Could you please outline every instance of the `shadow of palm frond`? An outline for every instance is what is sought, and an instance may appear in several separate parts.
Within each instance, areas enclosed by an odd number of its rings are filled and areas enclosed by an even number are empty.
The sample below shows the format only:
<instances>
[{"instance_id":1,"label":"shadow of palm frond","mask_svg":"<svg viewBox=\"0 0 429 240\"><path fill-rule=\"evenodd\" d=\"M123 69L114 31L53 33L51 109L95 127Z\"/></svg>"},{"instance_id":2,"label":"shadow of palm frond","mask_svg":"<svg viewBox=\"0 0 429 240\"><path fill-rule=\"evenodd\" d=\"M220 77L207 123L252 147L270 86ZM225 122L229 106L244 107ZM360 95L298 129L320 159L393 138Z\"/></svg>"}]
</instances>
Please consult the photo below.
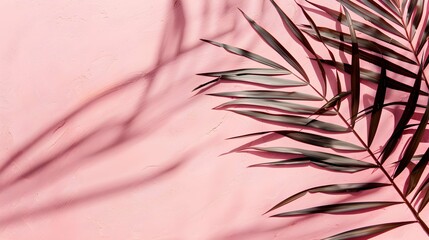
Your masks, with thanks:
<instances>
[{"instance_id":1,"label":"shadow of palm frond","mask_svg":"<svg viewBox=\"0 0 429 240\"><path fill-rule=\"evenodd\" d=\"M132 141L146 139L169 121L169 116L176 114L190 106L191 89L187 90L189 94L179 101L172 101L166 93L177 90L190 76L176 76L175 70L186 69L191 69L192 61L187 61L190 55L200 49L203 43L198 41L185 46L184 42L188 22L186 5L180 0L170 0L167 20L165 24L157 55L153 62L153 66L133 76L122 80L73 109L42 130L34 137L20 147L8 157L0 162L0 191L3 201L12 201L17 198L21 198L33 193L67 176L77 169L89 164L93 164L101 159L93 157L108 152ZM171 160L159 171L150 175L134 177L119 183L108 184L84 193L54 202L48 202L32 209L19 211L7 216L0 216L0 225L15 223L22 218L35 217L54 212L63 209L80 206L84 203L98 201L117 194L123 194L132 189L145 186L161 178L165 178L179 169L190 156L191 151ZM31 156L34 151L52 138L53 134L71 122L82 120L84 115L132 89L140 89L135 106L122 119L102 119L95 123L91 123L91 129L81 134L57 150L50 152L48 157L36 157L29 162L26 157ZM155 99L157 104L161 102L169 104L156 114L150 113ZM235 23L231 27L210 36L212 38L219 38L234 30ZM163 92L155 91L154 86L158 83L167 85ZM24 167L18 173L14 173L13 167L19 164ZM106 139L98 144L93 144L100 139ZM12 189L14 194L5 194ZM206 2L203 7L210 3ZM78 156L69 156L74 154Z\"/></svg>"}]
</instances>

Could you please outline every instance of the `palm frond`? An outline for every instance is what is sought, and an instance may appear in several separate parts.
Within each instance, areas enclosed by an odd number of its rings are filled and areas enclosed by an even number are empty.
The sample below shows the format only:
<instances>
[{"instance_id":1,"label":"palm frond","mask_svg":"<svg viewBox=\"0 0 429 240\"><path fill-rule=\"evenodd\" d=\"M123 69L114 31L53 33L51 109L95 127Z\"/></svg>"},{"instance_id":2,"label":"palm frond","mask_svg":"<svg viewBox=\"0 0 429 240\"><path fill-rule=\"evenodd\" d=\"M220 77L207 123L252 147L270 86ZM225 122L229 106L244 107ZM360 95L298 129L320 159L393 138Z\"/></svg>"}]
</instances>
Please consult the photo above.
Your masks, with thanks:
<instances>
[{"instance_id":1,"label":"palm frond","mask_svg":"<svg viewBox=\"0 0 429 240\"><path fill-rule=\"evenodd\" d=\"M296 3L308 22L299 24L293 21L274 0L270 0L274 10L279 16L283 26L316 64L313 69L305 68L297 59L280 40L242 11L243 16L260 38L275 52L279 54L293 71L274 61L250 51L209 40L203 40L229 52L263 64L270 68L244 68L204 73L199 75L217 78L201 85L209 88L209 84L232 81L236 83L255 84L260 88L207 94L212 96L234 98L216 107L270 124L282 125L282 129L248 133L229 139L233 139L271 134L276 134L295 142L300 147L278 146L253 146L244 150L251 153L274 153L286 157L279 161L263 162L249 167L271 167L312 166L335 173L354 173L372 169L383 173L385 182L335 183L309 188L293 194L276 204L265 213L271 212L303 197L308 193L337 194L346 194L384 187L392 188L403 201L338 202L275 214L273 217L286 217L324 213L360 214L398 204L404 204L416 221L386 222L345 231L325 239L347 239L372 236L406 225L416 223L429 235L429 226L419 215L429 202L429 175L423 176L429 161L429 150L422 144L429 119L429 99L426 105L419 104L421 98L427 98L429 83L424 71L429 62L429 58L422 51L424 45L428 47L429 23L423 16L429 12L423 0L358 0L331 0L333 5L341 7L341 12L327 6L306 0L308 7ZM388 109L400 118L388 134L380 153L371 147L376 140L380 140L381 129L388 130L380 123ZM346 31L316 25L307 7L321 10L328 15L328 20L349 27ZM372 106L363 108L361 87L374 87ZM408 174L406 184L398 182L397 178L415 160L419 160ZM369 119L366 132L355 127L363 115ZM396 90L408 95L408 100L387 98ZM413 135L408 144L400 144L405 131L412 131ZM326 49L329 56L316 52L314 44L320 44ZM368 158L358 159L350 154L357 151L367 153ZM320 85L309 79L310 71L319 75ZM327 68L335 69L335 79L329 79ZM344 81L349 81L345 89L339 75L339 71L345 75ZM386 162L397 164L393 174ZM335 52L349 56L338 61ZM392 157L397 150L404 154L396 159ZM341 105L342 101L349 101L348 108ZM420 196L420 203L411 204ZM414 191L411 201L406 198ZM354 143L342 139L355 139ZM284 91L285 86L292 90ZM421 149L427 149L422 155Z\"/></svg>"}]
</instances>

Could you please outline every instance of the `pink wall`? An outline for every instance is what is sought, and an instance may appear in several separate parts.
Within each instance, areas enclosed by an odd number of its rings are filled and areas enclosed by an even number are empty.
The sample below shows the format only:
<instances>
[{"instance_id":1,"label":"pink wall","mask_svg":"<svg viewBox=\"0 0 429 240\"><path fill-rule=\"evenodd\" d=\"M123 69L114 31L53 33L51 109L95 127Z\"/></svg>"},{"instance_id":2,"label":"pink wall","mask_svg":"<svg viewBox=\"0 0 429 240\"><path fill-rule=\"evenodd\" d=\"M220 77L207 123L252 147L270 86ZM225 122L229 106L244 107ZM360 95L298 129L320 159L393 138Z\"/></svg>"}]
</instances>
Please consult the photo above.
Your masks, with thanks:
<instances>
[{"instance_id":1,"label":"pink wall","mask_svg":"<svg viewBox=\"0 0 429 240\"><path fill-rule=\"evenodd\" d=\"M378 179L378 174L359 173L354 176L321 172L311 168L301 170L245 168L262 159L244 153L221 155L245 143L250 139L224 141L227 137L267 129L267 125L224 111L210 110L224 100L202 95L194 95L191 90L206 79L194 75L198 72L229 69L235 66L252 66L248 61L226 54L219 49L199 42L199 38L213 39L261 51L275 57L249 28L236 8L240 8L276 33L285 35L276 15L266 0L228 0L214 1L174 0L118 1L35 0L31 1L0 1L0 33L0 157L0 239L8 240L135 239L196 239L311 239L327 236L340 231L384 220L413 219L404 205L399 205L370 214L337 217L326 215L285 219L271 219L261 214L284 197L308 187L343 179L350 180L368 175L370 179ZM379 239L422 239L425 235L416 224L383 234ZM299 21L304 19L292 1L279 1L290 16ZM387 188L360 199L397 199L395 193ZM312 198L328 202L323 196L310 197L305 201L290 204L293 209L308 206ZM306 61L299 46L291 50ZM221 91L226 86L217 86L213 91ZM230 85L229 90L239 86Z\"/></svg>"}]
</instances>

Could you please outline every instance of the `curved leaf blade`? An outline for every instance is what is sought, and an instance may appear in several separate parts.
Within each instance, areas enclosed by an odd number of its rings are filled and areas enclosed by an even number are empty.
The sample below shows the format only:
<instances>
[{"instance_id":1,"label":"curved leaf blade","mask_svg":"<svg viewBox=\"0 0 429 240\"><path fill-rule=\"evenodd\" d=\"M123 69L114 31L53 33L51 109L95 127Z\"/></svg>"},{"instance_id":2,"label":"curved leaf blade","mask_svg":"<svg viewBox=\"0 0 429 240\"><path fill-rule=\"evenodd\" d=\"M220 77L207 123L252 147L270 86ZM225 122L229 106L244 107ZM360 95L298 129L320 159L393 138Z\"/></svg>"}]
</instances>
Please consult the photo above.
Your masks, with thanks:
<instances>
[{"instance_id":1,"label":"curved leaf blade","mask_svg":"<svg viewBox=\"0 0 429 240\"><path fill-rule=\"evenodd\" d=\"M408 24L410 20L411 16L415 9L417 2L417 0L409 0L409 4L408 6L406 18L406 24ZM403 1L403 6L402 4L403 9L405 7L405 3L408 2L408 1Z\"/></svg>"},{"instance_id":2,"label":"curved leaf blade","mask_svg":"<svg viewBox=\"0 0 429 240\"><path fill-rule=\"evenodd\" d=\"M417 223L414 221L409 221L407 222L401 222L387 223L369 226L355 229L344 232L323 239L324 240L345 240L363 237L367 237L373 235L386 232L395 228L414 223Z\"/></svg>"},{"instance_id":3,"label":"curved leaf blade","mask_svg":"<svg viewBox=\"0 0 429 240\"><path fill-rule=\"evenodd\" d=\"M349 93L351 92L341 92L329 100L313 114L317 115L322 114L330 109L331 109L340 102L346 97L351 94Z\"/></svg>"},{"instance_id":4,"label":"curved leaf blade","mask_svg":"<svg viewBox=\"0 0 429 240\"><path fill-rule=\"evenodd\" d=\"M288 137L297 141L317 146L327 148L335 149L339 150L358 151L364 151L365 149L366 148L362 147L347 142L324 136L316 134L308 133L300 131L275 131L275 133Z\"/></svg>"},{"instance_id":5,"label":"curved leaf blade","mask_svg":"<svg viewBox=\"0 0 429 240\"><path fill-rule=\"evenodd\" d=\"M360 48L363 48L376 53L380 53L386 56L388 56L398 60L412 64L416 64L415 61L405 56L403 52L399 53L392 49L379 44L373 41L366 39L357 37L358 44ZM350 34L348 34L328 28L323 27L319 27L318 30L320 35L324 38L339 40L348 43L352 43L352 39ZM317 36L314 30L307 25L302 26L304 32L310 35L314 38ZM320 41L320 39L317 40Z\"/></svg>"},{"instance_id":6,"label":"curved leaf blade","mask_svg":"<svg viewBox=\"0 0 429 240\"><path fill-rule=\"evenodd\" d=\"M242 11L240 10L243 15L248 22L251 26L266 43L277 52L281 56L295 69L308 81L309 81L309 79L305 71L299 63L286 49L282 44L267 31L256 23L255 21L248 16Z\"/></svg>"},{"instance_id":7,"label":"curved leaf blade","mask_svg":"<svg viewBox=\"0 0 429 240\"><path fill-rule=\"evenodd\" d=\"M415 167L414 167L412 171L408 176L408 183L406 187L405 195L407 196L414 190L418 183L425 169L429 162L429 147L421 158Z\"/></svg>"},{"instance_id":8,"label":"curved leaf blade","mask_svg":"<svg viewBox=\"0 0 429 240\"><path fill-rule=\"evenodd\" d=\"M289 28L295 36L302 44L307 49L313 54L316 59L323 81L324 86L323 90L323 94L325 97L326 93L326 86L327 84L326 73L321 62L318 56L313 48L301 31L284 12L277 4L274 0L270 0L273 5L281 18L284 26L286 29Z\"/></svg>"},{"instance_id":9,"label":"curved leaf blade","mask_svg":"<svg viewBox=\"0 0 429 240\"><path fill-rule=\"evenodd\" d=\"M315 187L307 189L303 191L297 193L283 200L268 210L265 214L281 207L302 197L308 193L313 193L336 194L344 194L364 191L382 187L389 186L390 184L381 183L377 183L358 183L338 184L334 184Z\"/></svg>"},{"instance_id":10,"label":"curved leaf blade","mask_svg":"<svg viewBox=\"0 0 429 240\"><path fill-rule=\"evenodd\" d=\"M307 150L298 148L278 147L255 147L252 149L268 152L277 153L294 154L303 155L310 158L314 161L320 161L325 164L335 165L341 167L349 167L372 168L377 168L377 165L362 161L343 156L323 152Z\"/></svg>"},{"instance_id":11,"label":"curved leaf blade","mask_svg":"<svg viewBox=\"0 0 429 240\"><path fill-rule=\"evenodd\" d=\"M361 0L361 2L367 6L387 19L400 26L402 26L401 22L392 14L388 11L373 0ZM391 6L394 8L392 4Z\"/></svg>"},{"instance_id":12,"label":"curved leaf blade","mask_svg":"<svg viewBox=\"0 0 429 240\"><path fill-rule=\"evenodd\" d=\"M380 1L384 4L393 12L399 17L400 13L398 9L399 5L397 5L397 2L393 2L396 4L394 6L391 0L382 0Z\"/></svg>"},{"instance_id":13,"label":"curved leaf blade","mask_svg":"<svg viewBox=\"0 0 429 240\"><path fill-rule=\"evenodd\" d=\"M291 74L291 72L287 70L283 69L269 68L245 68L241 69L237 69L224 71L200 73L196 75L198 75L216 77L221 77L227 75L237 76L244 75L255 75L272 76L283 75L287 75Z\"/></svg>"},{"instance_id":14,"label":"curved leaf blade","mask_svg":"<svg viewBox=\"0 0 429 240\"><path fill-rule=\"evenodd\" d=\"M296 92L274 91L270 90L245 90L243 91L225 92L208 94L208 95L215 96L226 97L243 98L266 99L273 99L294 100L317 101L319 101L323 100L322 98L308 94L304 93Z\"/></svg>"},{"instance_id":15,"label":"curved leaf blade","mask_svg":"<svg viewBox=\"0 0 429 240\"><path fill-rule=\"evenodd\" d=\"M203 41L211 44L215 46L220 47L224 49L228 52L241 56L248 58L256 62L278 69L287 70L286 68L279 64L275 62L260 55L250 52L246 50L229 45L217 42L211 40L201 39Z\"/></svg>"},{"instance_id":16,"label":"curved leaf blade","mask_svg":"<svg viewBox=\"0 0 429 240\"><path fill-rule=\"evenodd\" d=\"M368 138L368 146L371 146L372 143L378 128L384 103L387 88L386 71L386 70L383 63L382 66L375 97L372 111L369 129Z\"/></svg>"},{"instance_id":17,"label":"curved leaf blade","mask_svg":"<svg viewBox=\"0 0 429 240\"><path fill-rule=\"evenodd\" d=\"M422 0L418 0L418 1L415 7L416 8L415 13L414 19L412 24L411 33L411 39L413 39L415 35L417 29L419 25L422 18L423 10L423 5L424 1Z\"/></svg>"},{"instance_id":18,"label":"curved leaf blade","mask_svg":"<svg viewBox=\"0 0 429 240\"><path fill-rule=\"evenodd\" d=\"M352 11L366 20L372 23L376 26L387 31L388 32L393 34L401 38L406 39L406 37L400 32L381 17L376 15L369 11L363 8L349 0L336 0L339 2L350 10Z\"/></svg>"},{"instance_id":19,"label":"curved leaf blade","mask_svg":"<svg viewBox=\"0 0 429 240\"><path fill-rule=\"evenodd\" d=\"M310 158L306 157L298 157L300 158L295 158L291 159L278 161L272 162L261 163L252 165L248 166L250 167L272 167L281 166L298 165L307 164L312 162Z\"/></svg>"},{"instance_id":20,"label":"curved leaf blade","mask_svg":"<svg viewBox=\"0 0 429 240\"><path fill-rule=\"evenodd\" d=\"M320 129L332 132L346 132L350 130L345 127L335 124L325 122L317 120L310 118L290 115L284 114L271 114L258 111L250 111L246 110L244 111L234 110L229 110L235 113L239 114L260 120L277 123L286 124L292 124L290 125L309 127L313 128Z\"/></svg>"},{"instance_id":21,"label":"curved leaf blade","mask_svg":"<svg viewBox=\"0 0 429 240\"><path fill-rule=\"evenodd\" d=\"M233 100L220 105L214 109L231 107L238 106L245 106L262 107L277 110L295 113L298 114L312 114L319 109L314 107L289 102L281 101L266 99L259 99L243 98L241 99ZM336 115L336 111L327 111L324 115Z\"/></svg>"},{"instance_id":22,"label":"curved leaf blade","mask_svg":"<svg viewBox=\"0 0 429 240\"><path fill-rule=\"evenodd\" d=\"M356 116L358 112L359 108L360 98L360 59L359 48L352 20L348 10L344 7L345 14L348 22L350 33L352 40L352 58L351 81L351 127L353 128L355 124L356 120ZM342 3L347 3L346 1L342 1Z\"/></svg>"},{"instance_id":23,"label":"curved leaf blade","mask_svg":"<svg viewBox=\"0 0 429 240\"><path fill-rule=\"evenodd\" d=\"M285 217L305 215L311 214L324 213L330 214L351 213L361 211L378 209L380 208L387 207L393 205L400 204L403 202L393 202L386 201L382 202L357 202L345 203L326 205L310 208L299 210L286 212L277 214L270 217Z\"/></svg>"},{"instance_id":24,"label":"curved leaf blade","mask_svg":"<svg viewBox=\"0 0 429 240\"><path fill-rule=\"evenodd\" d=\"M428 101L426 109L424 114L420 121L420 122L416 131L413 135L410 142L409 143L405 150L403 157L399 162L399 164L393 176L395 178L407 167L414 155L420 143L426 129L427 123L429 119L429 98Z\"/></svg>"},{"instance_id":25,"label":"curved leaf blade","mask_svg":"<svg viewBox=\"0 0 429 240\"><path fill-rule=\"evenodd\" d=\"M241 75L237 76L231 75L224 75L219 78L225 80L241 82L257 84L266 86L281 87L286 87L303 86L307 85L307 83L302 81L291 80L287 79L268 76L254 75Z\"/></svg>"},{"instance_id":26,"label":"curved leaf blade","mask_svg":"<svg viewBox=\"0 0 429 240\"><path fill-rule=\"evenodd\" d=\"M413 91L413 87L400 82L387 76L386 79L388 88L396 90L410 93ZM380 75L377 73L367 69L361 68L360 72L361 74L360 79L370 81L375 83L378 84ZM351 65L346 63L336 62L334 62L330 60L320 60L324 63L334 67L338 70L345 72L349 74L351 73ZM421 90L419 90L419 94L424 96L428 96L428 93Z\"/></svg>"},{"instance_id":27,"label":"curved leaf blade","mask_svg":"<svg viewBox=\"0 0 429 240\"><path fill-rule=\"evenodd\" d=\"M385 42L389 44L392 44L396 46L405 50L409 49L396 40L388 36L379 30L373 27L363 23L357 21L353 21L353 24L356 30L370 36ZM310 2L306 0L307 2L316 7L324 11L334 19L338 20L340 22L345 25L347 25L347 21L345 17L342 13L338 12L326 7Z\"/></svg>"},{"instance_id":28,"label":"curved leaf blade","mask_svg":"<svg viewBox=\"0 0 429 240\"><path fill-rule=\"evenodd\" d=\"M415 78L416 74L405 68L399 65L387 60L384 60L387 69L393 72L409 77ZM342 51L346 53L351 54L353 53L353 48L346 44L332 40L333 39L324 38L324 40L326 44ZM360 59L381 67L380 64L383 60L382 58L373 54L360 50L359 53Z\"/></svg>"},{"instance_id":29,"label":"curved leaf blade","mask_svg":"<svg viewBox=\"0 0 429 240\"><path fill-rule=\"evenodd\" d=\"M393 151L397 144L399 140L399 136L401 135L409 121L414 113L416 106L418 100L422 77L423 70L420 68L418 75L413 86L413 90L410 94L408 99L407 104L397 125L395 129L384 148L383 148L381 160L382 165L387 159Z\"/></svg>"},{"instance_id":30,"label":"curved leaf blade","mask_svg":"<svg viewBox=\"0 0 429 240\"><path fill-rule=\"evenodd\" d=\"M327 148L350 151L362 151L366 150L365 148L351 143L324 136L317 134L307 133L302 131L282 130L276 131L268 131L252 133L233 137L227 139L234 139L253 136L261 135L265 134L272 133L278 134L292 139L298 141L312 145Z\"/></svg>"}]
</instances>

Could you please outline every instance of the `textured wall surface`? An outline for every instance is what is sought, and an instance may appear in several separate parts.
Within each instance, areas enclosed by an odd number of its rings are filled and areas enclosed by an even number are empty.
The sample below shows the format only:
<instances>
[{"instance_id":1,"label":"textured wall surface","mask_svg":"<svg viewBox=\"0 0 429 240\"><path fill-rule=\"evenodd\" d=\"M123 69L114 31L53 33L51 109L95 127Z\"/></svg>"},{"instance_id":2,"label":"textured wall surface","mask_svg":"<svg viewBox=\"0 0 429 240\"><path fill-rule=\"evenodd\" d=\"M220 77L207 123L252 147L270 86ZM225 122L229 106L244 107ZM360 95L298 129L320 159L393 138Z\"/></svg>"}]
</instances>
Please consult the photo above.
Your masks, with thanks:
<instances>
[{"instance_id":1,"label":"textured wall surface","mask_svg":"<svg viewBox=\"0 0 429 240\"><path fill-rule=\"evenodd\" d=\"M0 1L0 31L0 188L0 239L5 240L87 240L150 239L156 240L295 239L314 239L352 228L382 221L388 216L391 221L413 218L404 205L398 205L368 214L336 216L332 215L275 219L260 215L277 202L301 189L343 179L351 182L354 178L377 179L381 175L364 172L354 175L327 173L308 167L299 172L294 169L246 168L262 160L258 157L244 153L223 154L249 141L249 139L224 141L228 137L267 129L267 125L229 112L212 110L224 100L190 92L194 87L206 80L194 73L256 65L241 58L229 55L220 49L200 42L199 38L212 39L248 48L279 59L250 29L236 7L240 8L292 44L268 0L227 0L213 1L175 0L116 1L94 0L32 0L28 1ZM414 224L382 235L379 239L422 239L426 235ZM292 1L278 1L293 20L304 22L301 14ZM291 204L291 209L311 206L314 199L327 202L332 196L306 196L307 201ZM373 199L400 200L391 189L384 189L367 197ZM304 60L306 67L312 66L299 46L291 46L292 53ZM216 86L210 92L220 91L224 86ZM239 88L231 83L229 89Z\"/></svg>"}]
</instances>

